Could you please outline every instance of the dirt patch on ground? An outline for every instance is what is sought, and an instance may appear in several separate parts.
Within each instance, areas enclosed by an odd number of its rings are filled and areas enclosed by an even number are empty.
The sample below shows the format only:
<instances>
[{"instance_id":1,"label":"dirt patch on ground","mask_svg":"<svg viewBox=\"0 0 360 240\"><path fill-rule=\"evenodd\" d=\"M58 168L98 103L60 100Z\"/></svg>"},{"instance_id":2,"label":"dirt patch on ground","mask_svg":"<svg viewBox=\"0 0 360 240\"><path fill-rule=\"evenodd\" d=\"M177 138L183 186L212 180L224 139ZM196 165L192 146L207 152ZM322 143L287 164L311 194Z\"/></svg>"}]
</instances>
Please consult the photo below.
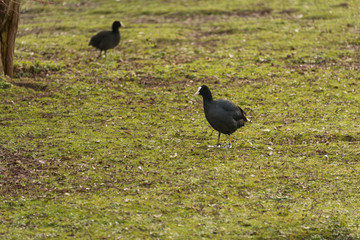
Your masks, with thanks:
<instances>
[{"instance_id":1,"label":"dirt patch on ground","mask_svg":"<svg viewBox=\"0 0 360 240\"><path fill-rule=\"evenodd\" d=\"M235 9L230 11L224 10L204 9L193 11L160 12L152 12L144 13L136 19L133 23L147 23L151 24L170 23L175 23L180 22L186 25L195 25L200 24L205 22L216 21L220 19L228 18L233 17L239 17L243 18L250 17L265 17L270 15L274 10L270 8L261 8L259 9Z\"/></svg>"},{"instance_id":2,"label":"dirt patch on ground","mask_svg":"<svg viewBox=\"0 0 360 240\"><path fill-rule=\"evenodd\" d=\"M39 177L41 172L42 174L45 170L49 168L44 160L38 159L34 159L28 155L32 154L26 151L22 151L13 152L4 148L0 148L0 194L3 195L22 196L28 194L30 191L34 193L40 191L46 191L46 189L41 186Z\"/></svg>"},{"instance_id":3,"label":"dirt patch on ground","mask_svg":"<svg viewBox=\"0 0 360 240\"><path fill-rule=\"evenodd\" d=\"M137 83L145 87L152 88L163 87L170 88L176 85L179 86L190 86L197 85L201 84L206 81L206 82L216 84L219 82L218 78L214 76L215 77L210 77L206 79L206 80L201 77L194 77L189 74L190 75L184 75L182 79L176 80L166 80L152 76L153 75L143 75L138 77L135 81L139 82Z\"/></svg>"},{"instance_id":4,"label":"dirt patch on ground","mask_svg":"<svg viewBox=\"0 0 360 240\"><path fill-rule=\"evenodd\" d=\"M70 162L67 157L62 157L58 159L44 159L37 157L33 157L34 152L23 150L12 151L0 147L0 192L1 196L12 197L25 197L35 199L52 199L61 197L75 192L80 193L88 193L111 187L115 189L113 179L108 180L105 178L97 179L81 174L95 167L83 162L80 162L75 164ZM67 175L68 174L76 178L77 184L73 184ZM100 169L102 168L107 169L111 167L108 165L102 167L101 162L96 167ZM66 175L61 171L67 171Z\"/></svg>"},{"instance_id":5,"label":"dirt patch on ground","mask_svg":"<svg viewBox=\"0 0 360 240\"><path fill-rule=\"evenodd\" d=\"M14 82L11 84L13 84L20 87L30 88L33 89L37 91L45 91L47 89L48 85L43 83L31 82Z\"/></svg>"}]
</instances>

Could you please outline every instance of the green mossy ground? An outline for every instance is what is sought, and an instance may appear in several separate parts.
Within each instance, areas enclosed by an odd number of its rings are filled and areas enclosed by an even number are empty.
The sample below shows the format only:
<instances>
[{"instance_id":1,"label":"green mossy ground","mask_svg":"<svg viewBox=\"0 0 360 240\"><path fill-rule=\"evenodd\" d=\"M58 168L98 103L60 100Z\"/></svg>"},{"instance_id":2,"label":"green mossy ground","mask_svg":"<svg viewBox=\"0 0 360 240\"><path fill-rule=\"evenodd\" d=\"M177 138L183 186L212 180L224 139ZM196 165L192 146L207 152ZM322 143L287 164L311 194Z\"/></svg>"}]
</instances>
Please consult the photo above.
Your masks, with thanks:
<instances>
[{"instance_id":1,"label":"green mossy ground","mask_svg":"<svg viewBox=\"0 0 360 240\"><path fill-rule=\"evenodd\" d=\"M16 45L15 79L0 79L0 239L302 239L360 239L360 79L359 74L360 60L360 5L358 1L325 0L309 1L249 1L124 0L118 1L79 1L69 0L54 4L43 4L22 0L21 17ZM241 106L253 122L232 135L233 148L208 148L216 142L217 135L205 120L201 98L193 95L201 84L209 85L215 98L227 98ZM88 46L89 38L100 30L110 29L113 20L121 20L126 28L121 29L122 41L116 49L108 52L107 58L97 59L98 51ZM227 139L224 135L221 142L226 143Z\"/></svg>"}]
</instances>

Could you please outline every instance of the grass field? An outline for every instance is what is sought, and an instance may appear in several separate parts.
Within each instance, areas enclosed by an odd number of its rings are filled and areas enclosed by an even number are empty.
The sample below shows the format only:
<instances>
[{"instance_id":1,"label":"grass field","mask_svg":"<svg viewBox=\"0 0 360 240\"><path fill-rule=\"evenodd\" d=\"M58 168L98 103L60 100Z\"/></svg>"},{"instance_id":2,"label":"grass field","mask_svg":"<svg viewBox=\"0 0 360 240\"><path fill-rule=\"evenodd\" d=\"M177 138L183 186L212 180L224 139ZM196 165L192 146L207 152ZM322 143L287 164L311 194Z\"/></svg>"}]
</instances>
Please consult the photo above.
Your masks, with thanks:
<instances>
[{"instance_id":1,"label":"grass field","mask_svg":"<svg viewBox=\"0 0 360 240\"><path fill-rule=\"evenodd\" d=\"M53 5L22 0L21 17L16 45L15 74L14 79L0 78L0 239L360 239L360 229L360 2L353 0L282 0L261 1L239 0L205 1L169 0L157 1L141 0L83 1L67 0ZM194 94L202 84L209 85L215 99L226 98L242 107L252 122L232 135L233 149L207 147L216 143L217 135L204 118L202 99ZM126 27L121 29L122 40L119 46L108 53L106 58L98 59L98 51L88 45L91 36L101 30L110 29L113 20L120 20ZM227 136L222 136L222 142L226 144Z\"/></svg>"}]
</instances>

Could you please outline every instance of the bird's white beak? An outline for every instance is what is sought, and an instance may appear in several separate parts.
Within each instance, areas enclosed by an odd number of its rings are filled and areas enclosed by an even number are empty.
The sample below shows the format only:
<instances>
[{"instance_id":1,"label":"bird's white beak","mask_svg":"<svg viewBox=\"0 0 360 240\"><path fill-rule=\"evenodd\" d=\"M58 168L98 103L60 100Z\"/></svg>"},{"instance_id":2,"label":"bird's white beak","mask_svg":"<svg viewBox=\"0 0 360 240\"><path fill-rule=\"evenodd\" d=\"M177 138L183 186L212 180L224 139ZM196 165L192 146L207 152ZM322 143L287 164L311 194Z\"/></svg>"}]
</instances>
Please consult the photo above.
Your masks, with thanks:
<instances>
[{"instance_id":1,"label":"bird's white beak","mask_svg":"<svg viewBox=\"0 0 360 240\"><path fill-rule=\"evenodd\" d=\"M197 91L194 95L199 95L200 93L201 87L199 87Z\"/></svg>"}]
</instances>

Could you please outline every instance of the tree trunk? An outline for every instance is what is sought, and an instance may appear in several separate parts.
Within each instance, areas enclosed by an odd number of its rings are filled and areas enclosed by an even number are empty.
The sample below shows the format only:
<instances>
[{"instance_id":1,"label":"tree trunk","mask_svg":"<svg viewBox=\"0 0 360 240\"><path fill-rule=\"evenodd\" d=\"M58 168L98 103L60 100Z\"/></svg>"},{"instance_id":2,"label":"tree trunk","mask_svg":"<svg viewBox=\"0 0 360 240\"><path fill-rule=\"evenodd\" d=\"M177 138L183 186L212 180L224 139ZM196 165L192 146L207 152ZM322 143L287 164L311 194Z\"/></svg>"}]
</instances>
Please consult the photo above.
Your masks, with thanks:
<instances>
[{"instance_id":1,"label":"tree trunk","mask_svg":"<svg viewBox=\"0 0 360 240\"><path fill-rule=\"evenodd\" d=\"M0 46L1 58L4 74L13 77L13 66L15 43L16 35L18 27L20 12L20 0L0 0Z\"/></svg>"}]
</instances>

